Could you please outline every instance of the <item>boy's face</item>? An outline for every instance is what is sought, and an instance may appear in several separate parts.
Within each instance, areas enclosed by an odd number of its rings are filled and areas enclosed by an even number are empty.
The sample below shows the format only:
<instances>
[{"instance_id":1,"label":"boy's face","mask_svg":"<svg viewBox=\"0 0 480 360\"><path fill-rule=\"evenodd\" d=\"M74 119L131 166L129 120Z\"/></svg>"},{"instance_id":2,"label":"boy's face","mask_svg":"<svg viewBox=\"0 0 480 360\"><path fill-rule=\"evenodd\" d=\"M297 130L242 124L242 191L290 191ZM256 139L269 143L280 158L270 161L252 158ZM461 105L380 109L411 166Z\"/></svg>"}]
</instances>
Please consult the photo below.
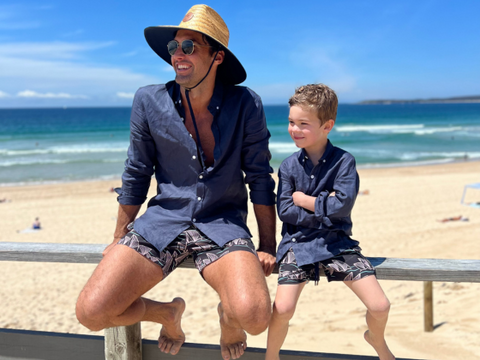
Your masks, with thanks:
<instances>
[{"instance_id":1,"label":"boy's face","mask_svg":"<svg viewBox=\"0 0 480 360\"><path fill-rule=\"evenodd\" d=\"M320 120L313 111L305 110L298 106L291 106L289 116L289 125L288 129L289 133L297 147L305 149L309 154L316 153L323 150L327 142L327 137L334 124L334 120L329 120L322 125Z\"/></svg>"}]
</instances>

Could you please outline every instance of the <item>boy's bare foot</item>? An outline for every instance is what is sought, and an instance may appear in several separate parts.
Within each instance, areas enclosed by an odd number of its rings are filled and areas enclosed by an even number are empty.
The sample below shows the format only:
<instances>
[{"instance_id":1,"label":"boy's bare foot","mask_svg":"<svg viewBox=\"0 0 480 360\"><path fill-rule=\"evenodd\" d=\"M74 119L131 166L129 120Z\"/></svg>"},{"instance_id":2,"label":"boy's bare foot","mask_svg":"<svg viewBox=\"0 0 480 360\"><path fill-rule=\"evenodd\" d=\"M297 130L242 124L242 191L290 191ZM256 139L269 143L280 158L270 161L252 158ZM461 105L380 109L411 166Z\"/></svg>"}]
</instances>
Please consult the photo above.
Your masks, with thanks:
<instances>
[{"instance_id":1,"label":"boy's bare foot","mask_svg":"<svg viewBox=\"0 0 480 360\"><path fill-rule=\"evenodd\" d=\"M171 303L162 305L169 308L169 318L164 320L158 341L158 348L165 353L169 353L173 355L177 354L181 347L185 341L185 336L181 326L181 318L185 308L185 301L181 298L178 297L173 299Z\"/></svg>"},{"instance_id":2,"label":"boy's bare foot","mask_svg":"<svg viewBox=\"0 0 480 360\"><path fill-rule=\"evenodd\" d=\"M372 337L371 333L367 330L364 334L364 337L367 342L374 348L378 355L380 360L395 360L394 356L389 349L384 339L381 339L381 341L377 341Z\"/></svg>"},{"instance_id":3,"label":"boy's bare foot","mask_svg":"<svg viewBox=\"0 0 480 360\"><path fill-rule=\"evenodd\" d=\"M247 347L246 338L246 333L241 329L235 328L228 325L225 321L223 315L223 308L220 302L217 308L219 315L220 319L221 333L220 343L222 358L225 360L233 359L237 359L241 357L244 353L244 351Z\"/></svg>"}]
</instances>

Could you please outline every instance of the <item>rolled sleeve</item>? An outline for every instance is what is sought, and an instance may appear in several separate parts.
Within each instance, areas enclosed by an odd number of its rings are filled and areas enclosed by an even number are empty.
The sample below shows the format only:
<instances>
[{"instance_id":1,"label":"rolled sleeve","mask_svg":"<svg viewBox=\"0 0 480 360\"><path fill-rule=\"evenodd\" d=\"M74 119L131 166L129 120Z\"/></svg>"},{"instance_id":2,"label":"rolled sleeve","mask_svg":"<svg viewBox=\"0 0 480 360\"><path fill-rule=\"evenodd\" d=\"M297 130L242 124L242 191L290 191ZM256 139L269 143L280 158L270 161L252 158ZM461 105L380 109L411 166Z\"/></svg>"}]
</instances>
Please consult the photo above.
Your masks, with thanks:
<instances>
[{"instance_id":1,"label":"rolled sleeve","mask_svg":"<svg viewBox=\"0 0 480 360\"><path fill-rule=\"evenodd\" d=\"M155 144L150 133L148 123L145 116L144 107L142 103L142 88L136 94L133 102L130 125L130 145L128 151L128 156L125 162L125 169L122 178L122 187L121 192L118 198L119 203L125 205L141 205L146 199L151 180L155 167Z\"/></svg>"},{"instance_id":2,"label":"rolled sleeve","mask_svg":"<svg viewBox=\"0 0 480 360\"><path fill-rule=\"evenodd\" d=\"M328 226L332 226L332 221L350 216L352 210L354 205L359 186L359 179L356 170L355 161L352 156L348 156L342 164L335 178L333 185L334 196L329 196L329 191L322 191L315 201L315 215L319 221Z\"/></svg>"},{"instance_id":3,"label":"rolled sleeve","mask_svg":"<svg viewBox=\"0 0 480 360\"><path fill-rule=\"evenodd\" d=\"M242 151L242 169L245 174L245 181L249 186L251 203L270 206L275 204L275 195L274 193L275 183L271 175L273 171L269 164L271 158L271 154L268 148L270 134L267 128L265 116L262 104L260 98L254 92L249 89L254 101L250 101L247 111L247 118L245 122L245 127Z\"/></svg>"},{"instance_id":4,"label":"rolled sleeve","mask_svg":"<svg viewBox=\"0 0 480 360\"><path fill-rule=\"evenodd\" d=\"M279 183L277 207L279 217L283 222L298 226L313 227L317 221L315 215L311 212L294 204L292 195L295 190L295 187L293 183L285 174L282 170L283 162L278 173L279 177Z\"/></svg>"}]
</instances>

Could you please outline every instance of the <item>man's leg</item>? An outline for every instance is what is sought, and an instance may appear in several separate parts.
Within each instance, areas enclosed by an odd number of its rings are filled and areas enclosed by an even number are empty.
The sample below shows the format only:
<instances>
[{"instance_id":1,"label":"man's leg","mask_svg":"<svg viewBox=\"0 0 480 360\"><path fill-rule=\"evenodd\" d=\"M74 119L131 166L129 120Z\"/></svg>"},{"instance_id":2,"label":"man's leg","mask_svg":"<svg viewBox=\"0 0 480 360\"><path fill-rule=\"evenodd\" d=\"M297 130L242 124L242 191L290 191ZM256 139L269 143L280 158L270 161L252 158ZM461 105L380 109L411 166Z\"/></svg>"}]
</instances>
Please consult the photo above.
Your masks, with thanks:
<instances>
[{"instance_id":1,"label":"man's leg","mask_svg":"<svg viewBox=\"0 0 480 360\"><path fill-rule=\"evenodd\" d=\"M345 281L344 283L357 295L367 308L366 318L368 329L364 335L365 339L376 351L380 360L391 360L395 359L388 347L385 340L384 335L390 307L390 303L383 291L375 276L368 276L359 280L353 281Z\"/></svg>"},{"instance_id":2,"label":"man's leg","mask_svg":"<svg viewBox=\"0 0 480 360\"><path fill-rule=\"evenodd\" d=\"M78 320L89 329L96 331L109 327L130 325L140 321L152 321L163 325L159 340L159 348L164 352L177 353L185 339L181 326L181 316L185 308L184 300L178 297L170 303L161 303L140 297L163 279L163 273L160 266L147 259L126 245L115 245L104 257L95 270L82 291L77 301L76 312Z\"/></svg>"},{"instance_id":3,"label":"man's leg","mask_svg":"<svg viewBox=\"0 0 480 360\"><path fill-rule=\"evenodd\" d=\"M267 329L271 314L271 302L263 270L257 257L252 253L245 251L235 251L226 255L209 265L203 270L202 274L207 283L215 289L220 297L221 302L218 307L220 318L221 334L220 345L223 359L237 359L243 354L246 347L246 336L245 331L253 335L259 334Z\"/></svg>"}]
</instances>

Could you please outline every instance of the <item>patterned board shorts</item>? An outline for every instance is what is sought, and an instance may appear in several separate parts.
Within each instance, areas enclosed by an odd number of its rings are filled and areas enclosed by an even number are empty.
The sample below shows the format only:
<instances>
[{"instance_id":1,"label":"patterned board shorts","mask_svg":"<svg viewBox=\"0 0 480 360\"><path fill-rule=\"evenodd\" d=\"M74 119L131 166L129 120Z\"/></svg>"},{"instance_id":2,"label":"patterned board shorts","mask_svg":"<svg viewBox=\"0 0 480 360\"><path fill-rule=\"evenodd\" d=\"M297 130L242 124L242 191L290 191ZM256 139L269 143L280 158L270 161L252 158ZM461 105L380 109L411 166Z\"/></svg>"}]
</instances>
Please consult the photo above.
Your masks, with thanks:
<instances>
[{"instance_id":1,"label":"patterned board shorts","mask_svg":"<svg viewBox=\"0 0 480 360\"><path fill-rule=\"evenodd\" d=\"M247 251L257 256L254 244L249 238L238 238L227 243L222 248L193 226L184 231L165 248L160 252L150 243L139 234L129 225L130 232L125 235L118 243L130 247L140 254L161 267L165 278L185 260L192 256L196 266L201 274L204 268L229 253L237 251Z\"/></svg>"},{"instance_id":2,"label":"patterned board shorts","mask_svg":"<svg viewBox=\"0 0 480 360\"><path fill-rule=\"evenodd\" d=\"M291 284L299 284L307 281L312 280L317 284L319 280L319 267L322 266L328 281L347 281L358 280L364 277L377 274L374 268L371 264L361 253L361 247L357 247L346 250L339 254L329 259L323 260L314 264L310 264L299 266L297 264L293 249L289 250L282 259L279 266L278 285Z\"/></svg>"}]
</instances>

